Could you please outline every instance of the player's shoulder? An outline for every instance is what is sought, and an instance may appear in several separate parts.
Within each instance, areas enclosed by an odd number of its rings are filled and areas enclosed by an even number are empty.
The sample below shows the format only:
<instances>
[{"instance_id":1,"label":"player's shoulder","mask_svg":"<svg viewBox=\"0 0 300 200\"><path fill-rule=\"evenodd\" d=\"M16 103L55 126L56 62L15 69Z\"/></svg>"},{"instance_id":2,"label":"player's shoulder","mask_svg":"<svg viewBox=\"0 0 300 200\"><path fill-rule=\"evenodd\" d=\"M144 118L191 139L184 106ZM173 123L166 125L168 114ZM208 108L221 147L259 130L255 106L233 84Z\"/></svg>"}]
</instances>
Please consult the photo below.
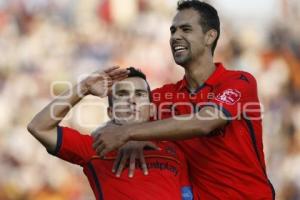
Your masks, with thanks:
<instances>
[{"instance_id":1,"label":"player's shoulder","mask_svg":"<svg viewBox=\"0 0 300 200\"><path fill-rule=\"evenodd\" d=\"M171 83L165 84L162 86L158 88L152 90L152 94L158 93L162 93L176 91L176 90L180 85L182 82L182 80L179 81L175 83Z\"/></svg>"},{"instance_id":2,"label":"player's shoulder","mask_svg":"<svg viewBox=\"0 0 300 200\"><path fill-rule=\"evenodd\" d=\"M93 138L90 134L85 131L76 130L76 129L66 126L58 126L57 128L58 134L59 134L63 135L61 137L65 139L70 138L69 140L72 142L73 141L79 140L83 140L88 142L92 142ZM74 144L75 146L75 143Z\"/></svg>"},{"instance_id":3,"label":"player's shoulder","mask_svg":"<svg viewBox=\"0 0 300 200\"><path fill-rule=\"evenodd\" d=\"M220 79L221 82L230 83L234 82L235 83L241 82L242 83L255 84L256 86L256 80L254 76L249 72L244 71L240 70L228 70L228 68L225 72L224 76Z\"/></svg>"}]
</instances>

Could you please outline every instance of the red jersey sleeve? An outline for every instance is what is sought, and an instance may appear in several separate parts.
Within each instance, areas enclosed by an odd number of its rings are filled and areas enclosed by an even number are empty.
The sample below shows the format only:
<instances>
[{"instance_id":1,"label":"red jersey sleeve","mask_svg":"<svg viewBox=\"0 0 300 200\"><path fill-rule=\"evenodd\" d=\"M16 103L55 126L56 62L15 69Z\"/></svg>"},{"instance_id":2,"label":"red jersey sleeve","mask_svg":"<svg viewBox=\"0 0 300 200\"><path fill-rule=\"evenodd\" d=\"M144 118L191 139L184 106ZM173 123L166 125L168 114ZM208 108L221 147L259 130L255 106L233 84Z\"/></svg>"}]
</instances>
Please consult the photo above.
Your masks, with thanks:
<instances>
[{"instance_id":1,"label":"red jersey sleeve","mask_svg":"<svg viewBox=\"0 0 300 200\"><path fill-rule=\"evenodd\" d=\"M214 97L210 99L207 105L210 106L217 106L226 116L229 121L240 118L241 114L245 114L254 115L251 117L260 117L260 106L257 94L257 88L256 81L254 77L248 73L243 72L237 76L232 78L228 81L215 88Z\"/></svg>"},{"instance_id":2,"label":"red jersey sleeve","mask_svg":"<svg viewBox=\"0 0 300 200\"><path fill-rule=\"evenodd\" d=\"M92 137L89 135L85 135L81 134L77 131L71 128L58 126L57 129L57 143L56 148L54 152L48 152L51 154L71 163L81 165L81 166L88 162L89 159L94 155L94 151L92 147Z\"/></svg>"}]
</instances>

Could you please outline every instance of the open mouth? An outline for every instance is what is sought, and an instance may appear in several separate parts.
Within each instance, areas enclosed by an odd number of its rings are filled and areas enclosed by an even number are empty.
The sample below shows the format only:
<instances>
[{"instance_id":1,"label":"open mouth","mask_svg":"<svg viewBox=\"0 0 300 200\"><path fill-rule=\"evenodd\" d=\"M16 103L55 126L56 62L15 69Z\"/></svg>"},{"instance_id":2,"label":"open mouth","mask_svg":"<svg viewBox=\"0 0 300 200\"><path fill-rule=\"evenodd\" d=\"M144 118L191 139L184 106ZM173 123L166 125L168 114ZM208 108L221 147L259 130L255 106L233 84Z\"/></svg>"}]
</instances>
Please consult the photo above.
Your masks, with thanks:
<instances>
[{"instance_id":1,"label":"open mouth","mask_svg":"<svg viewBox=\"0 0 300 200\"><path fill-rule=\"evenodd\" d=\"M179 54L187 50L187 47L180 45L174 45L173 47L173 51L175 54Z\"/></svg>"}]
</instances>

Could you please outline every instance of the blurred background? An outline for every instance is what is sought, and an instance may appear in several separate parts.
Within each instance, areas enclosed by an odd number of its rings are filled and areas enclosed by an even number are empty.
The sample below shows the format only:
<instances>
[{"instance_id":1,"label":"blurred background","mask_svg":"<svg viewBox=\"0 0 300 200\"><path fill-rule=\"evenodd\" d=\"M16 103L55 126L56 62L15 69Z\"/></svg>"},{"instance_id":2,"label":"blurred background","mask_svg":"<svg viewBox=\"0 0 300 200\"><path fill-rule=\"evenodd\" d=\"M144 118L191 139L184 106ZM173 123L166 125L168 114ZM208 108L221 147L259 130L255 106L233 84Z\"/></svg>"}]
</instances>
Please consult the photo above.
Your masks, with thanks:
<instances>
[{"instance_id":1,"label":"blurred background","mask_svg":"<svg viewBox=\"0 0 300 200\"><path fill-rule=\"evenodd\" d=\"M167 82L175 82L183 77L183 70L174 63L169 46L169 27L176 8L176 0L31 0L0 0L0 200L85 200L94 199L91 189L80 168L50 156L46 151L26 130L26 126L33 116L54 97L74 83L84 74L88 74L96 70L117 64L123 67L134 66L144 70L153 89ZM215 61L222 61L227 68L244 70L253 74L257 79L260 99L264 106L264 148L269 176L277 192L277 200L293 200L300 199L300 39L300 2L296 0L253 0L249 1L231 0L211 0L210 3L216 7L219 12L222 26L221 35L216 52ZM86 133L107 120L106 111L107 100L88 96L67 116L63 123Z\"/></svg>"}]
</instances>

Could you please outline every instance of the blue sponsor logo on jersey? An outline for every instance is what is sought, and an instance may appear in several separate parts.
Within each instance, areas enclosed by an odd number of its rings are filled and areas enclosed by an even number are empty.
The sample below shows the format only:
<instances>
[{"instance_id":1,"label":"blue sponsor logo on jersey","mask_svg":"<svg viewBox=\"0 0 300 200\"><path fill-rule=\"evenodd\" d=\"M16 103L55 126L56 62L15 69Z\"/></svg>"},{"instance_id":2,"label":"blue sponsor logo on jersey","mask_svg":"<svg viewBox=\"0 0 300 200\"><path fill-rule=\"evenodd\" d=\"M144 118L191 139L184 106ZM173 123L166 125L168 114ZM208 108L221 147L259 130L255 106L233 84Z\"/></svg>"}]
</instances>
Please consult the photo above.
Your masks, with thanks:
<instances>
[{"instance_id":1,"label":"blue sponsor logo on jersey","mask_svg":"<svg viewBox=\"0 0 300 200\"><path fill-rule=\"evenodd\" d=\"M193 200L193 197L192 188L188 186L184 187L181 188L182 200Z\"/></svg>"}]
</instances>

